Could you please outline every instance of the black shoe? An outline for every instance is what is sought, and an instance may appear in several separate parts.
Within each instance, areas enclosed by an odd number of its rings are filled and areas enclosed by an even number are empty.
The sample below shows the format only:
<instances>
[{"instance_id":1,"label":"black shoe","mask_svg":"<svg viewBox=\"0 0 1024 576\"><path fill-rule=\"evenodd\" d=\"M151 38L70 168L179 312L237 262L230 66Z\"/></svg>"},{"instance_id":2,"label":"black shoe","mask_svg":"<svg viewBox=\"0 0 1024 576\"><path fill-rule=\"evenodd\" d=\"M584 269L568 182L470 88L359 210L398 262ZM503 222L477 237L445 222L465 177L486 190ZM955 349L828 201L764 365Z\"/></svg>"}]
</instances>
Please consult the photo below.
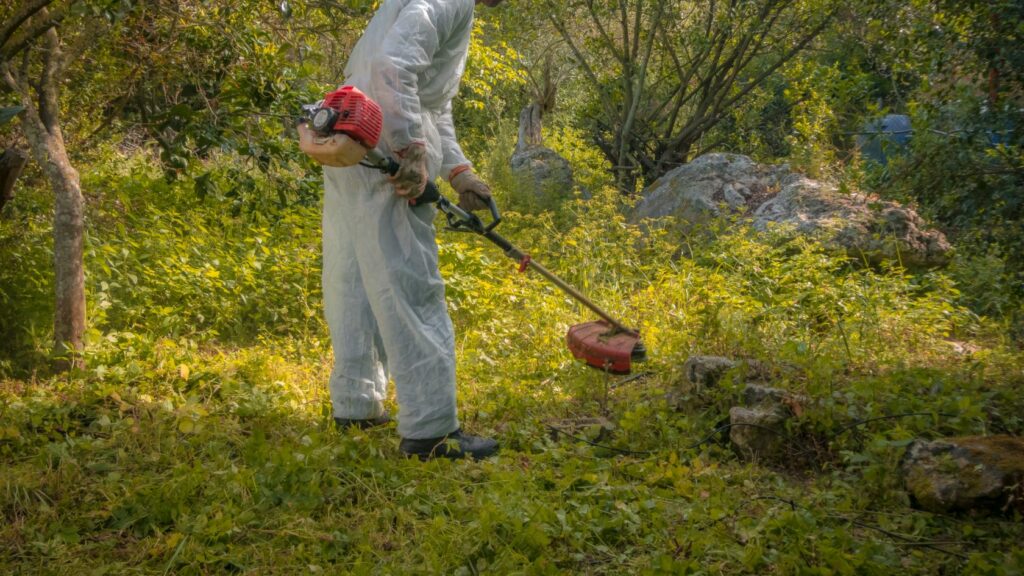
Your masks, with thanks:
<instances>
[{"instance_id":1,"label":"black shoe","mask_svg":"<svg viewBox=\"0 0 1024 576\"><path fill-rule=\"evenodd\" d=\"M430 439L413 439L403 438L399 444L400 451L408 457L416 456L423 461L437 457L442 457L452 459L459 459L470 455L475 461L494 455L499 449L498 442L492 439L469 435L459 429L443 437Z\"/></svg>"},{"instance_id":2,"label":"black shoe","mask_svg":"<svg viewBox=\"0 0 1024 576\"><path fill-rule=\"evenodd\" d=\"M355 427L364 430L389 424L392 420L388 415L366 419L347 419L334 417L334 420L337 427L343 431L351 427Z\"/></svg>"}]
</instances>

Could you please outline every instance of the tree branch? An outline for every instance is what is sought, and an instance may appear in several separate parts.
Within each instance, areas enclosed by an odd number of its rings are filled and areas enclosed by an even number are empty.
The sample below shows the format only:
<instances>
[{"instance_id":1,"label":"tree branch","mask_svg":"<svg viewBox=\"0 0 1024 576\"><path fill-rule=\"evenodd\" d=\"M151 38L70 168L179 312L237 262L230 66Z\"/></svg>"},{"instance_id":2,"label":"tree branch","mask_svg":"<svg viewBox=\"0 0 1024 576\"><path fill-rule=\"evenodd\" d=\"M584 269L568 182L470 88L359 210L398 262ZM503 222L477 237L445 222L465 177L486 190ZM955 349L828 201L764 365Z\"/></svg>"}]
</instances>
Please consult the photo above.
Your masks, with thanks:
<instances>
[{"instance_id":1,"label":"tree branch","mask_svg":"<svg viewBox=\"0 0 1024 576\"><path fill-rule=\"evenodd\" d=\"M637 111L644 94L646 75L653 50L653 45L659 29L663 10L666 0L656 0L657 8L647 40L644 46L645 51L640 66L635 88L632 94L632 101L626 115L624 123L621 129L622 133L620 140L619 165L623 165L628 151ZM634 37L637 41L641 35L639 26L640 20L639 15L636 20L638 27L635 31Z\"/></svg>"},{"instance_id":2,"label":"tree branch","mask_svg":"<svg viewBox=\"0 0 1024 576\"><path fill-rule=\"evenodd\" d=\"M819 35L831 21L836 13L835 8L824 17L822 21L810 32L794 46L781 57L775 63L752 80L737 94L724 103L724 107L729 107L742 98L772 74L780 67L791 59Z\"/></svg>"},{"instance_id":3,"label":"tree branch","mask_svg":"<svg viewBox=\"0 0 1024 576\"><path fill-rule=\"evenodd\" d=\"M623 53L628 63L629 60L628 56L629 52L630 40L629 25L627 0L619 0L618 3L620 20L619 24L623 35Z\"/></svg>"},{"instance_id":4,"label":"tree branch","mask_svg":"<svg viewBox=\"0 0 1024 576\"><path fill-rule=\"evenodd\" d=\"M791 59L819 35L828 24L836 12L834 8L809 32L769 67L763 71L746 84L741 90L723 102L719 102L714 105L709 114L707 103L703 102L700 110L670 143L667 147L665 154L670 154L675 151L689 146L689 142L697 135L711 129L721 120L720 111L733 105L747 95L780 67Z\"/></svg>"},{"instance_id":5,"label":"tree branch","mask_svg":"<svg viewBox=\"0 0 1024 576\"><path fill-rule=\"evenodd\" d=\"M31 26L27 30L18 40L9 46L0 49L0 59L9 59L26 49L31 43L51 29L56 26L64 19L65 15L64 11L60 10L53 15L42 19Z\"/></svg>"},{"instance_id":6,"label":"tree branch","mask_svg":"<svg viewBox=\"0 0 1024 576\"><path fill-rule=\"evenodd\" d=\"M53 136L59 128L59 94L62 81L63 58L60 38L55 28L50 27L46 33L46 49L44 53L43 68L38 88L39 94L39 104L40 118L43 122L48 132Z\"/></svg>"},{"instance_id":7,"label":"tree branch","mask_svg":"<svg viewBox=\"0 0 1024 576\"><path fill-rule=\"evenodd\" d=\"M728 94L739 75L758 54L765 37L781 13L783 7L770 2L765 4L755 20L753 27L745 32L736 46L730 52L722 67L724 74L715 84L708 97L714 103L711 107L714 114L721 110L721 104ZM773 14L772 9L776 7L780 9Z\"/></svg>"},{"instance_id":8,"label":"tree branch","mask_svg":"<svg viewBox=\"0 0 1024 576\"><path fill-rule=\"evenodd\" d=\"M597 30L614 57L624 65L625 65L625 56L620 54L616 49L616 45L602 24L602 19L598 14L594 5L594 0L587 0L586 3L592 19Z\"/></svg>"},{"instance_id":9,"label":"tree branch","mask_svg":"<svg viewBox=\"0 0 1024 576\"><path fill-rule=\"evenodd\" d=\"M602 88L598 78L584 55L572 40L564 26L555 15L557 8L551 0L548 0L547 4L550 10L548 17L553 25L565 41L573 53L574 57L583 69L584 73L594 86L605 109L606 113L612 113L615 109L607 95Z\"/></svg>"},{"instance_id":10,"label":"tree branch","mask_svg":"<svg viewBox=\"0 0 1024 576\"><path fill-rule=\"evenodd\" d=\"M642 27L643 0L637 0L634 17L633 32L633 44L630 52L631 56L631 60L635 61L639 55L640 39ZM664 0L654 0L659 6L663 5ZM655 29L652 26L652 31Z\"/></svg>"},{"instance_id":11,"label":"tree branch","mask_svg":"<svg viewBox=\"0 0 1024 576\"><path fill-rule=\"evenodd\" d=\"M8 62L0 60L0 74L3 78L5 86L11 91L17 93L23 102L27 97L27 89L21 82L14 72L10 67Z\"/></svg>"},{"instance_id":12,"label":"tree branch","mask_svg":"<svg viewBox=\"0 0 1024 576\"><path fill-rule=\"evenodd\" d=\"M2 48L11 38L19 27L36 13L47 6L52 3L52 0L34 0L26 5L18 12L5 24L0 29L0 48Z\"/></svg>"}]
</instances>

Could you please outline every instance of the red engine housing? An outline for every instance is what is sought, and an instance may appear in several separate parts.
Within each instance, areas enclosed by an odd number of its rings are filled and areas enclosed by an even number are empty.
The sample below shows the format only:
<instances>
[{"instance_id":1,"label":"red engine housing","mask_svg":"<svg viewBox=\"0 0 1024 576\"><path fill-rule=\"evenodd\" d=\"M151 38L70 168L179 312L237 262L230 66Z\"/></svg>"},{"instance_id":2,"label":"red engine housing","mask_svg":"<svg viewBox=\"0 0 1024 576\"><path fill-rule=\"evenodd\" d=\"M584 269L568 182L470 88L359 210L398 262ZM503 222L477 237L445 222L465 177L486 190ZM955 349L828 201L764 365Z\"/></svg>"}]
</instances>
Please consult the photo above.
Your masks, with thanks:
<instances>
[{"instance_id":1,"label":"red engine housing","mask_svg":"<svg viewBox=\"0 0 1024 576\"><path fill-rule=\"evenodd\" d=\"M566 336L569 349L576 358L584 361L593 367L616 374L629 374L640 340L638 334L618 331L606 322L600 320L571 326Z\"/></svg>"},{"instance_id":2,"label":"red engine housing","mask_svg":"<svg viewBox=\"0 0 1024 576\"><path fill-rule=\"evenodd\" d=\"M334 126L334 130L345 134L368 148L375 148L379 140L382 130L383 119L381 110L378 104L354 86L344 86L326 94L322 106L333 109L338 112L338 118Z\"/></svg>"}]
</instances>

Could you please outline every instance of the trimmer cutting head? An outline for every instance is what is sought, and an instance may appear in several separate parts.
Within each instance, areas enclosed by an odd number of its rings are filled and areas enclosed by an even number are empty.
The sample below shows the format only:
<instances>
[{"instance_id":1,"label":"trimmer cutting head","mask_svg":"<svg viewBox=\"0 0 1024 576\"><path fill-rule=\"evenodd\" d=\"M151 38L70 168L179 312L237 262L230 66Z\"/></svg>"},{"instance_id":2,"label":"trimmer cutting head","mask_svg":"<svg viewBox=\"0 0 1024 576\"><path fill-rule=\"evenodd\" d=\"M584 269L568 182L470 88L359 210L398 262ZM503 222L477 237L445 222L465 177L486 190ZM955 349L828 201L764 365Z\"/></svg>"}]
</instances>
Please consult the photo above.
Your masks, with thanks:
<instances>
[{"instance_id":1,"label":"trimmer cutting head","mask_svg":"<svg viewBox=\"0 0 1024 576\"><path fill-rule=\"evenodd\" d=\"M593 367L616 374L630 374L632 363L646 360L646 349L641 341L638 333L619 329L604 321L600 320L571 326L566 337L568 347L576 358L582 360Z\"/></svg>"}]
</instances>

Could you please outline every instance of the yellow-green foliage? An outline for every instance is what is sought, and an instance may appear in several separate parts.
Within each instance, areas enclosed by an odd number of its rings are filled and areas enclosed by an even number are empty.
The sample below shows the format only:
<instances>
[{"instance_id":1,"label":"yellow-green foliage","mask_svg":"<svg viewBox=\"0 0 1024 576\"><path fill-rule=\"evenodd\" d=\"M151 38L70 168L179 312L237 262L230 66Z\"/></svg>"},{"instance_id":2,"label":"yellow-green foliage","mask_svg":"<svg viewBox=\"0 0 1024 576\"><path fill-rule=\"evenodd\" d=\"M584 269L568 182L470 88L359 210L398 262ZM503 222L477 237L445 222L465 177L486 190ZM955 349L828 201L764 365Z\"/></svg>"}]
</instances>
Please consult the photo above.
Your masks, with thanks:
<instances>
[{"instance_id":1,"label":"yellow-green foliage","mask_svg":"<svg viewBox=\"0 0 1024 576\"><path fill-rule=\"evenodd\" d=\"M600 150L587 140L586 136L581 130L568 126L560 126L554 127L546 126L543 133L544 144L569 161L574 171L574 178L578 186L590 191L596 191L613 185L611 166Z\"/></svg>"},{"instance_id":2,"label":"yellow-green foliage","mask_svg":"<svg viewBox=\"0 0 1024 576\"><path fill-rule=\"evenodd\" d=\"M500 23L496 21L484 21L478 20L474 22L469 51L470 55L467 65L467 73L464 77L461 86L464 95L469 96L459 103L475 110L484 110L488 104L496 104L491 96L499 87L507 91L516 86L523 86L526 82L525 72L516 65L520 55L503 40L495 40L500 29ZM491 110L497 117L502 110Z\"/></svg>"},{"instance_id":3,"label":"yellow-green foliage","mask_svg":"<svg viewBox=\"0 0 1024 576\"><path fill-rule=\"evenodd\" d=\"M787 73L789 84L785 91L786 98L796 104L792 113L793 133L788 139L792 149L792 157L797 168L814 178L829 177L828 168L835 166L836 151L830 138L837 130L838 120L833 109L832 102L844 86L841 80L841 73L836 66L826 67L807 60L791 65Z\"/></svg>"},{"instance_id":4,"label":"yellow-green foliage","mask_svg":"<svg viewBox=\"0 0 1024 576\"><path fill-rule=\"evenodd\" d=\"M331 358L319 297L319 214L315 208L265 206L257 213L233 210L232 198L196 199L190 183L166 184L146 163L114 157L86 176L104 194L93 197L87 267L93 332L84 370L59 377L33 376L25 359L7 358L0 390L0 572L69 574L174 573L536 574L965 573L1014 574L1024 568L1021 518L992 519L983 523L911 511L895 471L902 448L911 437L1022 431L1022 360L957 304L955 286L941 273L918 276L859 268L810 241L778 238L724 225L716 235L689 239L684 256L665 234L645 237L623 217L623 198L598 187L592 200L567 202L556 211L530 215L508 211L500 231L644 334L653 375L626 384L574 362L563 344L565 329L592 316L536 275L520 273L498 250L476 237L439 231L441 265L457 335L460 413L465 428L499 438L502 454L488 463L407 461L399 456L393 427L369 432L334 430L326 385ZM799 472L746 464L715 443L689 448L716 426L740 392L737 374L705 395L684 397L680 411L668 404L685 358L695 352L752 357L767 363L779 385L815 398L794 425L822 437L855 419L907 412L933 414L873 423L824 441L810 469ZM543 423L551 418L604 415L619 425L602 443L636 455L550 437ZM4 289L23 279L46 290L47 250L13 241L0 262ZM5 333L32 330L35 311L4 309ZM45 218L25 217L22 229L3 228L4 238L44 238ZM944 555L913 544L932 541L964 557ZM968 341L977 351L959 355L949 339ZM273 190L256 176L249 197ZM22 214L45 209L30 204L18 198Z\"/></svg>"},{"instance_id":5,"label":"yellow-green foliage","mask_svg":"<svg viewBox=\"0 0 1024 576\"><path fill-rule=\"evenodd\" d=\"M480 18L475 21L465 73L460 84L460 94L453 102L453 110L460 138L460 143L470 158L476 159L493 151L497 129L505 118L515 117L518 111L510 108L526 83L526 75L519 65L520 55L501 38L501 24L499 20Z\"/></svg>"}]
</instances>

